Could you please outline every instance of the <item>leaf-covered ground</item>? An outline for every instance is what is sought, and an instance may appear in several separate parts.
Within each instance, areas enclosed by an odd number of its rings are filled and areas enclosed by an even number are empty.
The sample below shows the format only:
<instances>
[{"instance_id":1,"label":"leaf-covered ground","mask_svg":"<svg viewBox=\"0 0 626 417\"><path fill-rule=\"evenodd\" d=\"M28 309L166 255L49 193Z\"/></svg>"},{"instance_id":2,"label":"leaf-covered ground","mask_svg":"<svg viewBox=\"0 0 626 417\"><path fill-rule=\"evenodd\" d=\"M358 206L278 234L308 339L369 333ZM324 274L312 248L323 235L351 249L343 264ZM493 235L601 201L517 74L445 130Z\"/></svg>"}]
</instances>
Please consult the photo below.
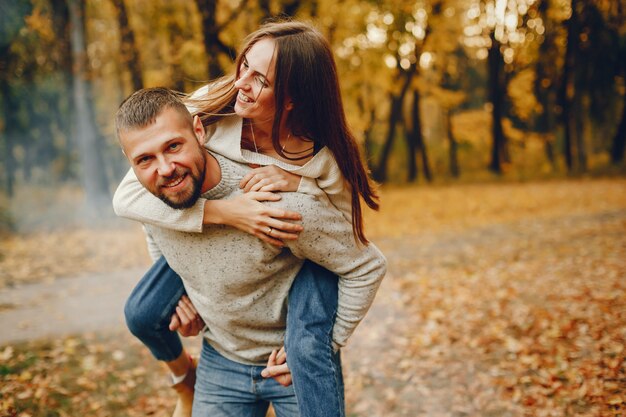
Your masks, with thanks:
<instances>
[{"instance_id":1,"label":"leaf-covered ground","mask_svg":"<svg viewBox=\"0 0 626 417\"><path fill-rule=\"evenodd\" d=\"M519 184L468 185L384 190L382 213L368 216L370 234L389 259L389 271L373 308L343 353L348 413L353 416L626 416L626 180L596 180ZM168 416L174 403L160 368L123 328L117 333L92 334L0 347L0 415L33 416ZM138 243L114 245L106 255L90 252L92 270L105 267L117 256L145 262L139 229L120 232ZM41 238L15 236L0 242L4 260L0 260L2 272L16 242L38 242L38 246L22 243L23 259L30 259L28 253L44 249ZM60 254L71 251L62 245L80 241L80 237L52 240ZM26 265L22 276L12 272L12 282L30 281ZM63 272L44 262L37 267L45 278L48 271ZM81 230L64 235L80 236ZM189 346L197 351L197 339Z\"/></svg>"}]
</instances>

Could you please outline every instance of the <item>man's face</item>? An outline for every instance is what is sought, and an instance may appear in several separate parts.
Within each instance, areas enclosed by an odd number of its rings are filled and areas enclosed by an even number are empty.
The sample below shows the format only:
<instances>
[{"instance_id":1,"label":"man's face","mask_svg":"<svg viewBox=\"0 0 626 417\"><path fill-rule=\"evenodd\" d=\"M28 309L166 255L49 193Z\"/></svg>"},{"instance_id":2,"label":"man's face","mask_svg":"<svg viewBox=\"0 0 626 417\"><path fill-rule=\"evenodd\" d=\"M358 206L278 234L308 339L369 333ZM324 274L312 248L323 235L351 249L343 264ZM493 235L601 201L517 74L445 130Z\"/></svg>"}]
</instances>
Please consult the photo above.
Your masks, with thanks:
<instances>
[{"instance_id":1,"label":"man's face","mask_svg":"<svg viewBox=\"0 0 626 417\"><path fill-rule=\"evenodd\" d=\"M145 127L120 132L120 141L124 151L138 179L144 187L173 208L187 208L193 205L203 191L206 171L206 152L202 146L204 139L204 129L199 119L195 116L193 124L174 109L166 108L157 117L155 122Z\"/></svg>"}]
</instances>

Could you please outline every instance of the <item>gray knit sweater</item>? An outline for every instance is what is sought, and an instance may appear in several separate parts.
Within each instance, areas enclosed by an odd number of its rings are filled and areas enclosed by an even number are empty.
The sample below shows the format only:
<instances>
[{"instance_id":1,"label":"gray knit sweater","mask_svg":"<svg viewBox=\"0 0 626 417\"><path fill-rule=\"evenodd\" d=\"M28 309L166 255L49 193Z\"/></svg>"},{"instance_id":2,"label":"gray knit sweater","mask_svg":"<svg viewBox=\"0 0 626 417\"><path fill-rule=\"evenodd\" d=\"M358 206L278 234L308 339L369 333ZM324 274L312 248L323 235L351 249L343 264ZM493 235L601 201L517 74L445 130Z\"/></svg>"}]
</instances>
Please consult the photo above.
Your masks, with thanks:
<instances>
[{"instance_id":1,"label":"gray knit sweater","mask_svg":"<svg viewBox=\"0 0 626 417\"><path fill-rule=\"evenodd\" d=\"M286 300L289 289L304 260L308 259L339 275L339 302L332 340L342 347L371 306L379 285L386 271L386 259L374 245L358 245L355 241L351 224L322 194L317 196L299 193L283 193L279 206L301 213L304 230L297 240L286 242L288 248L281 249L265 243L252 235L223 225L205 226L203 233L181 232L145 224L152 256L164 255L170 265L182 278L188 295L207 325L205 338L216 350L229 359L245 364L264 365L271 351L282 346L286 321ZM210 199L232 198L242 193L237 184L250 168L215 154L223 172L220 183L203 195Z\"/></svg>"}]
</instances>

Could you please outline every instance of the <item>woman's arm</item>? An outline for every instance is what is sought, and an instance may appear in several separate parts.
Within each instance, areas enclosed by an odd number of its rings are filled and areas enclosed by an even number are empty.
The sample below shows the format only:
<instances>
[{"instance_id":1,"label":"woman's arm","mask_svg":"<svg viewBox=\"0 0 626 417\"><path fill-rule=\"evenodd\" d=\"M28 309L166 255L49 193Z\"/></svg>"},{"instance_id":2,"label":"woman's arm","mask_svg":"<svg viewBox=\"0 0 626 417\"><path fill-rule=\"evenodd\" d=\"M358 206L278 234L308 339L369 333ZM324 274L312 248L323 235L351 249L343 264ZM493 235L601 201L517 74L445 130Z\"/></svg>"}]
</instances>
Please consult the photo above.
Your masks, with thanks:
<instances>
[{"instance_id":1,"label":"woman's arm","mask_svg":"<svg viewBox=\"0 0 626 417\"><path fill-rule=\"evenodd\" d=\"M295 255L304 259L308 259L338 275L338 303L332 339L337 346L344 346L351 335L370 307L380 284L386 272L387 266L385 257L374 244L363 245L356 242L351 223L345 219L339 211L329 207L314 197L303 194L295 195L286 195L282 202L289 207L301 207L302 221L304 229L298 240L286 243Z\"/></svg>"},{"instance_id":2,"label":"woman's arm","mask_svg":"<svg viewBox=\"0 0 626 417\"><path fill-rule=\"evenodd\" d=\"M124 178L118 187L113 198L113 205L115 213L119 216L169 229L187 232L201 232L204 224L222 224L234 227L258 237L268 243L278 246L283 246L282 240L292 240L297 238L302 226L288 222L300 220L300 215L293 211L284 210L276 207L267 207L260 201L276 201L281 199L280 195L267 192L258 192L248 193L230 200L213 200L199 199L192 207L182 210L171 208L143 187L131 169Z\"/></svg>"}]
</instances>

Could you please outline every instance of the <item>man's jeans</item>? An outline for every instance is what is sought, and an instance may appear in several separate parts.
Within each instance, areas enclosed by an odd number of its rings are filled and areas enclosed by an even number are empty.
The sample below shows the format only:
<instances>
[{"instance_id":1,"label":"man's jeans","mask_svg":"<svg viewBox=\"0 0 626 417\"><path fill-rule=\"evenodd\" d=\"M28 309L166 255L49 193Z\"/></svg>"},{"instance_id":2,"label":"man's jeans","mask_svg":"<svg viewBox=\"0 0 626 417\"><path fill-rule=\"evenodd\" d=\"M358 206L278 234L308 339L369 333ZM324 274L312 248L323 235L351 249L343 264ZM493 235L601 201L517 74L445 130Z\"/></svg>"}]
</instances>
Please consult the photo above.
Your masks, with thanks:
<instances>
[{"instance_id":1,"label":"man's jeans","mask_svg":"<svg viewBox=\"0 0 626 417\"><path fill-rule=\"evenodd\" d=\"M198 366L192 414L195 417L264 417L271 402L277 417L298 417L298 404L292 387L283 387L272 378L266 379L260 375L265 366L254 366L238 363L225 358L216 351L204 339L200 361Z\"/></svg>"},{"instance_id":2,"label":"man's jeans","mask_svg":"<svg viewBox=\"0 0 626 417\"><path fill-rule=\"evenodd\" d=\"M336 275L307 260L295 279L289 294L285 345L289 367L293 378L293 389L298 399L298 407L301 417L341 417L345 416L344 391L339 353L334 353L331 344L332 331L337 305L338 288ZM131 332L148 347L157 360L172 361L182 354L182 345L177 333L169 331L169 321L180 298L185 292L181 279L169 266L163 257L157 261L140 281L130 295L125 307L126 322ZM201 382L196 383L196 392L202 392ZM207 348L203 346L203 357Z\"/></svg>"}]
</instances>

